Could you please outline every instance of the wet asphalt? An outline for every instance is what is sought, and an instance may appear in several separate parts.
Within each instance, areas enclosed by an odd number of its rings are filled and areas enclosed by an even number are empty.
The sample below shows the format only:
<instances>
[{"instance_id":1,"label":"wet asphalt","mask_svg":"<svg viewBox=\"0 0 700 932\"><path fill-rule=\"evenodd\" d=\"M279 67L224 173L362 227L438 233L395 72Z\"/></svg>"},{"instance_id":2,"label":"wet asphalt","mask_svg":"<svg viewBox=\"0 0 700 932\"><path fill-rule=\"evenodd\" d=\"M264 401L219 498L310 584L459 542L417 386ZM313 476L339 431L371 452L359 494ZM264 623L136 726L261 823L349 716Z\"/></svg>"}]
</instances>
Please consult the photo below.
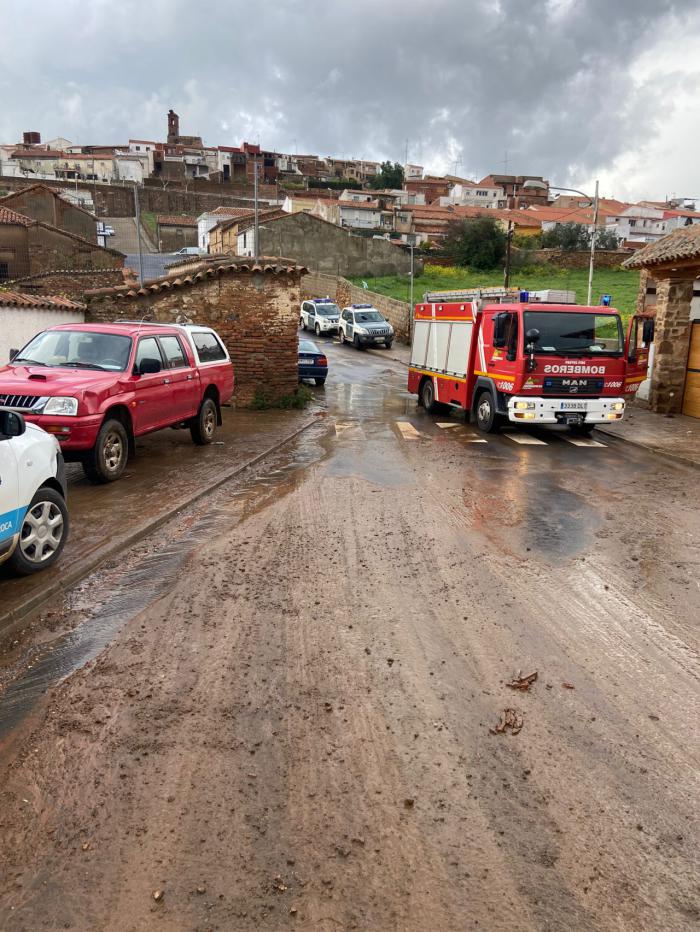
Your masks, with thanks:
<instances>
[{"instance_id":1,"label":"wet asphalt","mask_svg":"<svg viewBox=\"0 0 700 932\"><path fill-rule=\"evenodd\" d=\"M363 838L385 819L383 860L347 870L336 908L322 867L317 901L309 892L306 917L311 928L424 929L506 928L549 929L686 929L700 916L692 889L698 698L697 621L700 616L700 498L694 471L601 434L577 446L563 430L510 431L485 437L455 414L428 416L406 391L406 368L380 353L363 353L322 338L331 371L310 412L291 415L295 424L318 414L315 426L190 509L185 496L237 457L241 463L288 430L290 414L227 414L222 446L201 451L182 434L166 431L147 439L122 483L92 488L75 474L71 489L75 542L63 558L74 560L99 545L108 529L158 507L166 488L183 496L183 512L154 536L98 570L5 646L0 677L0 770L20 759L30 724L37 741L47 701L62 709L56 689L100 692L99 664L119 667L125 648L139 656L152 622L179 633L210 585L221 585L220 612L234 611L251 637L239 649L262 692L239 697L237 709L268 696L277 710L274 667L304 695L323 696L328 676L336 692L319 714L327 724L329 706L352 709L334 745L347 749L322 799L327 756L297 765L302 785L320 784L301 825L282 822L275 829L290 851L304 835L308 874L324 863L320 840L332 824L348 833L351 813L337 787L350 779L342 764L348 755L357 765L354 805L365 818ZM278 928L277 892L261 894L275 845L264 838L248 857L249 889L232 913L213 914L212 928ZM292 750L266 772L265 742L255 768L269 776L269 809L296 793ZM20 854L9 865L30 889L39 864L44 875L57 852ZM412 796L397 824L378 799L362 802L364 782L385 796ZM493 736L491 730L506 707L514 707L525 723L518 735ZM425 810L411 836L416 860L401 841L414 793ZM26 929L47 916L35 889L24 901ZM503 683L535 669L540 677L530 692L509 692ZM194 928L192 904L183 902L167 927ZM307 741L310 714L302 702L297 743ZM25 584L1 579L4 598L22 596ZM265 626L268 612L288 618L286 634ZM135 910L125 928L148 928L153 917ZM239 567L241 547L253 546L257 558ZM95 899L110 885L94 873ZM426 731L436 739L426 750L415 748ZM278 638L286 649L266 670ZM244 795L241 808L253 819L254 802ZM47 768L40 772L49 798L53 796ZM120 682L104 671L105 689ZM382 675L371 667L380 652ZM163 644L164 677L170 652ZM30 823L13 831L30 836ZM321 750L306 746L309 761Z\"/></svg>"}]
</instances>

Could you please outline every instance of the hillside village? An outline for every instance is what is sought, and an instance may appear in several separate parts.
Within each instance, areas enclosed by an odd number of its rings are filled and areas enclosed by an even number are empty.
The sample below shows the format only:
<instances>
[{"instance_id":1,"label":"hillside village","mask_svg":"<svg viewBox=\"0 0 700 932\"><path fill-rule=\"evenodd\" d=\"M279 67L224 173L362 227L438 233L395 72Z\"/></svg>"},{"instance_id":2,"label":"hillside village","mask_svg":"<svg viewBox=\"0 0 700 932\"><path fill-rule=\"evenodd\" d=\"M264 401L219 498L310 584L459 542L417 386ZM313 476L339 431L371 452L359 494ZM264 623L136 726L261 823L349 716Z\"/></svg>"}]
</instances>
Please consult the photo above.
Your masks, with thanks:
<instances>
[{"instance_id":1,"label":"hillside village","mask_svg":"<svg viewBox=\"0 0 700 932\"><path fill-rule=\"evenodd\" d=\"M239 147L205 144L200 136L181 135L178 114L168 112L166 141L131 139L120 145L76 144L62 137L42 142L40 132L24 132L22 142L0 145L0 185L48 183L68 199L100 216L109 217L116 213L98 193L106 188L142 188L149 203L171 203L156 193L179 194L180 211L154 211L153 251L169 251L190 246L207 253L225 250L240 255L251 255L249 229L255 186L260 206L271 209L265 224L302 212L358 235L384 238L393 243L427 248L440 246L451 222L487 215L520 237L534 237L564 224L594 225L614 238L621 248L632 250L655 241L677 228L700 222L700 214L687 199L629 203L610 197L600 197L595 211L593 195L559 188L542 176L490 173L478 181L453 175L433 177L416 164L395 165L401 183L394 187L381 187L383 165L374 161L275 152L244 141ZM0 258L0 280L13 277ZM198 210L200 196L207 196L208 210ZM99 228L102 246L109 240Z\"/></svg>"}]
</instances>

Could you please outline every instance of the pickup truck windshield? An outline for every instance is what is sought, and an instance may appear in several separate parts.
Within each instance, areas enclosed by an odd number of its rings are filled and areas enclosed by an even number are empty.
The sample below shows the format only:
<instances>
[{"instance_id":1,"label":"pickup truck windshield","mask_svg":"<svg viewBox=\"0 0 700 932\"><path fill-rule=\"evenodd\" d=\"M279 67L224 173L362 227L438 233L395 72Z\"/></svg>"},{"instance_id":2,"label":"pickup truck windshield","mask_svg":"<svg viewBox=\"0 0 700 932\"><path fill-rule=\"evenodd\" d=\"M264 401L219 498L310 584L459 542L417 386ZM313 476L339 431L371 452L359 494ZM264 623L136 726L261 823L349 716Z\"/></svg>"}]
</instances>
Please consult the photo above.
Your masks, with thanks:
<instances>
[{"instance_id":1,"label":"pickup truck windshield","mask_svg":"<svg viewBox=\"0 0 700 932\"><path fill-rule=\"evenodd\" d=\"M376 322L384 322L384 318L376 311L363 311L361 312L356 312L355 317L355 323Z\"/></svg>"},{"instance_id":2,"label":"pickup truck windshield","mask_svg":"<svg viewBox=\"0 0 700 932\"><path fill-rule=\"evenodd\" d=\"M339 316L340 311L337 305L332 303L315 304L316 314L320 316Z\"/></svg>"},{"instance_id":3,"label":"pickup truck windshield","mask_svg":"<svg viewBox=\"0 0 700 932\"><path fill-rule=\"evenodd\" d=\"M620 318L613 314L539 312L525 311L524 316L524 334L533 329L539 330L540 336L535 345L535 354L578 355L621 355L623 351L623 338Z\"/></svg>"},{"instance_id":4,"label":"pickup truck windshield","mask_svg":"<svg viewBox=\"0 0 700 932\"><path fill-rule=\"evenodd\" d=\"M129 360L131 347L131 338L123 335L76 330L49 330L39 334L28 343L12 361L12 365L40 365L50 367L80 368L113 371L125 371Z\"/></svg>"}]
</instances>

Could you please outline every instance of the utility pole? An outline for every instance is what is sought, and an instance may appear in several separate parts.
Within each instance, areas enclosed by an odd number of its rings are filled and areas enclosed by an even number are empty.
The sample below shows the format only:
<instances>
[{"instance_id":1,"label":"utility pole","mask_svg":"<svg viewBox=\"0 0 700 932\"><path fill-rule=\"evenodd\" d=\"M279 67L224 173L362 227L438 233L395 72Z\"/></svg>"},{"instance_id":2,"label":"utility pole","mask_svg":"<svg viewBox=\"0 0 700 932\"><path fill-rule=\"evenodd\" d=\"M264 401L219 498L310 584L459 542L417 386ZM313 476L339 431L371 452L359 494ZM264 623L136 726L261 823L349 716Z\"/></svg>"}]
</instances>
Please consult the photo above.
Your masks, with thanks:
<instances>
[{"instance_id":1,"label":"utility pole","mask_svg":"<svg viewBox=\"0 0 700 932\"><path fill-rule=\"evenodd\" d=\"M513 221L509 221L508 225L506 251L506 261L504 271L504 288L509 288L510 278L511 254L511 249L514 226Z\"/></svg>"},{"instance_id":2,"label":"utility pole","mask_svg":"<svg viewBox=\"0 0 700 932\"><path fill-rule=\"evenodd\" d=\"M134 184L134 194L135 216L137 235L139 266L139 282L140 286L143 286L144 279L143 268L143 258L141 232L140 205L138 191L138 185Z\"/></svg>"},{"instance_id":3,"label":"utility pole","mask_svg":"<svg viewBox=\"0 0 700 932\"><path fill-rule=\"evenodd\" d=\"M256 155L254 166L254 257L256 264L259 257L259 219L258 196L258 160Z\"/></svg>"},{"instance_id":4,"label":"utility pole","mask_svg":"<svg viewBox=\"0 0 700 932\"><path fill-rule=\"evenodd\" d=\"M408 327L409 343L412 342L412 336L414 309L414 249L415 247L413 242L409 243L410 255L409 289L409 312Z\"/></svg>"},{"instance_id":5,"label":"utility pole","mask_svg":"<svg viewBox=\"0 0 700 932\"><path fill-rule=\"evenodd\" d=\"M588 282L587 304L591 306L592 295L593 277L595 258L595 252L597 229L597 224L599 208L599 183L596 179L593 212L593 218L591 236L591 245Z\"/></svg>"}]
</instances>

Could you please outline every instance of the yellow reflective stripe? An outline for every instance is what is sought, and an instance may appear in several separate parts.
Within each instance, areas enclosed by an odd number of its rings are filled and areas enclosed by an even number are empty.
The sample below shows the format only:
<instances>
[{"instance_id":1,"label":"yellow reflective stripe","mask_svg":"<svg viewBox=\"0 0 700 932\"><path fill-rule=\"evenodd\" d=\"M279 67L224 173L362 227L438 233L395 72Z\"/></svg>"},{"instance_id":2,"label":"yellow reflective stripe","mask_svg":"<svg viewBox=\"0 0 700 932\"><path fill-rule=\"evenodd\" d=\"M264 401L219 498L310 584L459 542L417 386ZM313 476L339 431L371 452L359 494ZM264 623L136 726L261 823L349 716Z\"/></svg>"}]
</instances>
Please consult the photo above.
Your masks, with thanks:
<instances>
[{"instance_id":1,"label":"yellow reflective stripe","mask_svg":"<svg viewBox=\"0 0 700 932\"><path fill-rule=\"evenodd\" d=\"M466 378L459 377L424 369L421 369L411 366L409 370L419 374L423 374L433 376L439 378L446 379L453 382L459 382L466 383Z\"/></svg>"}]
</instances>

